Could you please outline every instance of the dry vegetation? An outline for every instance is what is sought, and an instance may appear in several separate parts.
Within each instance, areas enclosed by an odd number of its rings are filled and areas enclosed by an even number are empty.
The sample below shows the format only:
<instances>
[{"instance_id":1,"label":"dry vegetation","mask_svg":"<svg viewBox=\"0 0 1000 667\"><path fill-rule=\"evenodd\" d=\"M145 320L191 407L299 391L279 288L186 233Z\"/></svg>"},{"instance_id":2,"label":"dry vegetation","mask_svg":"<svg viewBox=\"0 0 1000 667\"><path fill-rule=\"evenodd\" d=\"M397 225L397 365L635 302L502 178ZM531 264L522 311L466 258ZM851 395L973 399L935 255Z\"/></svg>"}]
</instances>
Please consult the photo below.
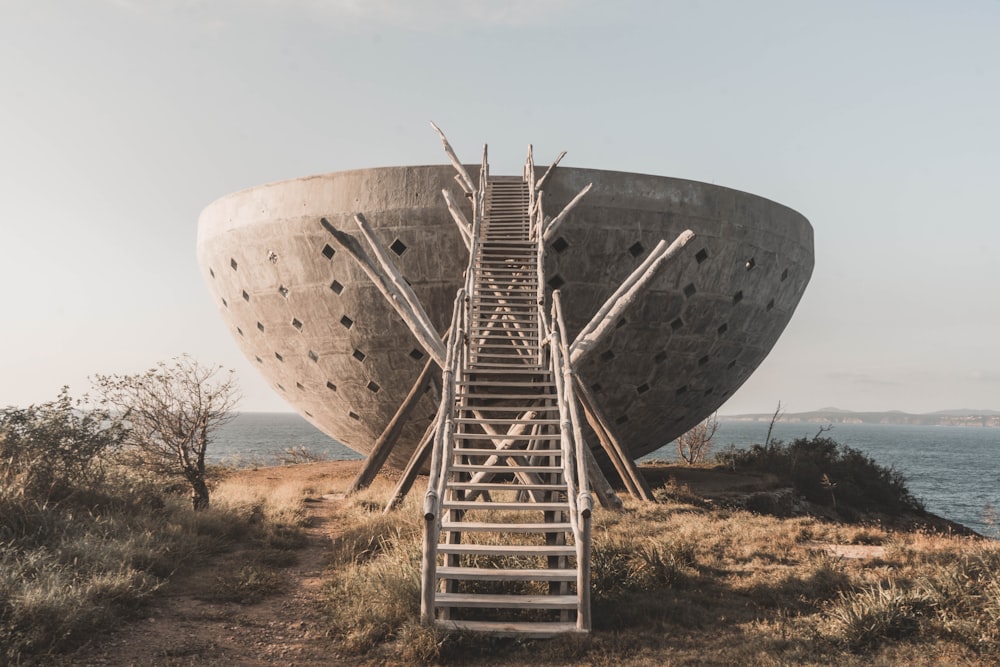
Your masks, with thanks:
<instances>
[{"instance_id":1,"label":"dry vegetation","mask_svg":"<svg viewBox=\"0 0 1000 667\"><path fill-rule=\"evenodd\" d=\"M1000 660L1000 549L995 541L916 530L893 530L856 516L853 524L803 516L782 518L714 503L694 481L690 466L658 471L657 505L627 501L624 514L596 511L593 559L594 631L591 637L530 642L444 634L418 625L420 529L417 492L391 516L380 513L392 483L381 478L371 489L332 505L327 538L307 545L310 511L323 497L346 490L356 465L341 465L336 476L306 475L308 470L333 470L329 463L226 473L213 489L213 508L195 513L186 499L107 464L44 496L14 483L28 478L6 471L0 532L0 664L49 664L81 642L161 603L177 579L202 583L196 592L205 635L233 632L236 644L259 632L255 625L242 634L232 628L256 616L276 617L290 609L276 604L295 587L296 562L314 556L321 574L316 588L300 601L312 610L295 664L744 665L997 664ZM114 650L68 654L64 664L233 664L233 657L208 640L141 653L154 634L138 637L138 623L116 633ZM291 664L281 646L264 646L251 664Z\"/></svg>"}]
</instances>

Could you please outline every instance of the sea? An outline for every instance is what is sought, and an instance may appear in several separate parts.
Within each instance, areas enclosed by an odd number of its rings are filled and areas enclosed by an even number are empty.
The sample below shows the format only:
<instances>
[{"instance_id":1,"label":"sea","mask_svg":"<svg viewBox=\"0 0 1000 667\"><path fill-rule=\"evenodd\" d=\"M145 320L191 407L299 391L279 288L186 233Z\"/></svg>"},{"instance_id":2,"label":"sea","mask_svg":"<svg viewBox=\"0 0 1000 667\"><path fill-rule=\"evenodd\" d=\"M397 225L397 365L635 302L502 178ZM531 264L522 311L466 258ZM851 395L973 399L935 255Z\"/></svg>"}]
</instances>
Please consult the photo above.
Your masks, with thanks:
<instances>
[{"instance_id":1,"label":"sea","mask_svg":"<svg viewBox=\"0 0 1000 667\"><path fill-rule=\"evenodd\" d=\"M1000 428L961 426L932 426L873 424L836 424L822 435L865 453L879 464L896 469L903 474L912 493L923 502L928 511L964 525L984 535L1000 539ZM290 449L304 450L319 457L336 460L356 460L364 457L324 434L295 413L241 413L218 432L208 454L212 462L242 466L275 464L281 460L281 453ZM720 419L712 451L719 452L729 447L744 448L763 443L767 437L768 423ZM771 439L787 441L816 435L822 425L813 423L779 423L774 424ZM639 460L677 460L675 444L671 443Z\"/></svg>"}]
</instances>

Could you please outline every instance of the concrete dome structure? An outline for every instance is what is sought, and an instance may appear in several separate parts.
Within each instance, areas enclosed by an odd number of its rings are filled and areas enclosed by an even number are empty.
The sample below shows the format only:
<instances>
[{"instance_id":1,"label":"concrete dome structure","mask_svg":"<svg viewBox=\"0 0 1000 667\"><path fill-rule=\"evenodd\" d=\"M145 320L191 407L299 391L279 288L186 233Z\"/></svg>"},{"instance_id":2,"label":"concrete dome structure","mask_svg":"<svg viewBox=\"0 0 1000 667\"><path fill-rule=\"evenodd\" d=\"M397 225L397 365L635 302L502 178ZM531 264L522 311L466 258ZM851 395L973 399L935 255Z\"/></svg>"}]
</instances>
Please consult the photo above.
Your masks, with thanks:
<instances>
[{"instance_id":1,"label":"concrete dome structure","mask_svg":"<svg viewBox=\"0 0 1000 667\"><path fill-rule=\"evenodd\" d=\"M567 327L575 335L660 239L672 240L685 228L697 235L620 320L614 334L576 369L633 459L653 451L716 411L762 362L791 318L811 275L814 260L812 227L801 214L767 199L715 185L652 175L557 167L544 184L544 208L557 213L585 184L594 183L548 245L544 268L547 285L561 289ZM362 211L440 333L446 329L469 255L440 191L447 188L462 203L465 197L450 165L379 168L335 173L258 186L221 198L207 207L199 218L198 260L221 315L244 353L284 399L315 426L359 453L368 453L428 361L426 353L354 260L336 246L319 222L324 217L341 230L354 229L353 215ZM431 390L421 399L388 461L395 468L403 468L438 408L439 397Z\"/></svg>"}]
</instances>

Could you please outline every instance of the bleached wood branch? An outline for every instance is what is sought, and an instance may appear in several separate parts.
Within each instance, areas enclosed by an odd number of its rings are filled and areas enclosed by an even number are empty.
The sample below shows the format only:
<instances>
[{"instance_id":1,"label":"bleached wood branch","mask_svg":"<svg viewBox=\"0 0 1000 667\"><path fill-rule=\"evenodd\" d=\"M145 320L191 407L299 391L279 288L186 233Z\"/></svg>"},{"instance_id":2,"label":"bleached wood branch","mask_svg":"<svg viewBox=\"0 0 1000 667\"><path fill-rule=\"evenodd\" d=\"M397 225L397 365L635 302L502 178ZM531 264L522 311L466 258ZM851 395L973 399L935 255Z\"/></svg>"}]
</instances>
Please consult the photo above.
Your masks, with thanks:
<instances>
[{"instance_id":1,"label":"bleached wood branch","mask_svg":"<svg viewBox=\"0 0 1000 667\"><path fill-rule=\"evenodd\" d=\"M646 259L622 284L578 335L570 347L570 362L577 367L583 357L594 349L614 328L621 315L651 283L667 261L675 256L695 236L691 230L685 230L668 247L665 240L661 240Z\"/></svg>"},{"instance_id":2,"label":"bleached wood branch","mask_svg":"<svg viewBox=\"0 0 1000 667\"><path fill-rule=\"evenodd\" d=\"M540 179L536 181L534 186L536 190L540 190L544 182L566 154L566 151L562 151L553 162L547 169Z\"/></svg>"},{"instance_id":3,"label":"bleached wood branch","mask_svg":"<svg viewBox=\"0 0 1000 667\"><path fill-rule=\"evenodd\" d=\"M443 368L446 355L446 348L440 336L434 329L422 308L417 312L413 307L414 302L419 308L419 302L405 281L399 280L405 288L400 289L395 281L391 279L365 251L361 245L355 238L336 228L325 218L321 218L321 224L333 237L336 243L355 259L358 264L396 311L424 349Z\"/></svg>"},{"instance_id":4,"label":"bleached wood branch","mask_svg":"<svg viewBox=\"0 0 1000 667\"><path fill-rule=\"evenodd\" d=\"M432 122L430 124L440 137L446 153L462 180L463 185L468 192L475 192L476 189L469 174L458 158L441 129Z\"/></svg>"},{"instance_id":5,"label":"bleached wood branch","mask_svg":"<svg viewBox=\"0 0 1000 667\"><path fill-rule=\"evenodd\" d=\"M446 189L442 189L442 193L452 217L459 229L467 249L471 250L472 246L471 231L471 225L465 216L462 212L450 191Z\"/></svg>"},{"instance_id":6,"label":"bleached wood branch","mask_svg":"<svg viewBox=\"0 0 1000 667\"><path fill-rule=\"evenodd\" d=\"M583 197L588 193L593 184L591 183L585 187L568 203L556 217L546 224L543 237L543 243L548 243L555 232L565 219L566 217Z\"/></svg>"}]
</instances>

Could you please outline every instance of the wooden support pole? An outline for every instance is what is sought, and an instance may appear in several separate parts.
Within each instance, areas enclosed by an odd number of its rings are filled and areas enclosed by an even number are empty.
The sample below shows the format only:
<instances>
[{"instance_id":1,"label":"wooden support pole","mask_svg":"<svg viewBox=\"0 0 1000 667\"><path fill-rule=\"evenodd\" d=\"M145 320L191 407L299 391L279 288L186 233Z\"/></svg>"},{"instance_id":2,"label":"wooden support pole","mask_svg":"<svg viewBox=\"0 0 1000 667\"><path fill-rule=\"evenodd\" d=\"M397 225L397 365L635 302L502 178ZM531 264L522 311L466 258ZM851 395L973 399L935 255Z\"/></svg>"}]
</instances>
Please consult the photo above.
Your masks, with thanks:
<instances>
[{"instance_id":1,"label":"wooden support pole","mask_svg":"<svg viewBox=\"0 0 1000 667\"><path fill-rule=\"evenodd\" d=\"M536 181L534 186L536 191L540 191L545 181L561 160L566 155L566 151L562 151L544 173L541 178Z\"/></svg>"},{"instance_id":2,"label":"wooden support pole","mask_svg":"<svg viewBox=\"0 0 1000 667\"><path fill-rule=\"evenodd\" d=\"M560 213L553 219L546 224L542 239L543 243L548 243L554 235L557 229L562 223L577 204L587 193L591 189L593 184L591 183L586 186L568 203L564 207Z\"/></svg>"},{"instance_id":3,"label":"wooden support pole","mask_svg":"<svg viewBox=\"0 0 1000 667\"><path fill-rule=\"evenodd\" d=\"M609 457L612 461L626 486L635 497L650 502L655 502L655 497L647 482L635 465L633 460L614 433L590 390L581 383L578 377L574 379L588 422L597 435Z\"/></svg>"},{"instance_id":4,"label":"wooden support pole","mask_svg":"<svg viewBox=\"0 0 1000 667\"><path fill-rule=\"evenodd\" d=\"M592 429L597 436L599 442L615 469L624 486L627 493L636 498L642 498L635 481L630 474L620 454L607 436L599 420L590 409L592 398L588 389L577 380L577 388L580 400L583 405L585 416Z\"/></svg>"},{"instance_id":5,"label":"wooden support pole","mask_svg":"<svg viewBox=\"0 0 1000 667\"><path fill-rule=\"evenodd\" d=\"M379 267L368 255L355 238L335 228L326 218L321 218L321 224L333 237L337 244L352 256L400 316L421 345L439 366L444 366L446 354L445 344L428 320L422 320L405 295L407 290L411 293L412 299L417 300L403 280L404 290L400 290L393 281L383 274Z\"/></svg>"},{"instance_id":6,"label":"wooden support pole","mask_svg":"<svg viewBox=\"0 0 1000 667\"><path fill-rule=\"evenodd\" d=\"M390 499L383 510L383 514L387 514L398 506L403 500L411 488L422 467L427 461L430 455L435 434L438 424L438 419L429 424L419 445L414 451Z\"/></svg>"},{"instance_id":7,"label":"wooden support pole","mask_svg":"<svg viewBox=\"0 0 1000 667\"><path fill-rule=\"evenodd\" d=\"M352 494L369 486L384 464L395 445L412 411L416 406L426 389L431 383L431 374L438 366L433 360L429 358L408 394L389 423L374 444L361 470L353 481L347 493Z\"/></svg>"},{"instance_id":8,"label":"wooden support pole","mask_svg":"<svg viewBox=\"0 0 1000 667\"><path fill-rule=\"evenodd\" d=\"M591 488L597 496L599 501L604 508L616 511L623 511L623 505L621 500L607 479L593 455L590 447L585 445L583 449L587 471L588 478Z\"/></svg>"},{"instance_id":9,"label":"wooden support pole","mask_svg":"<svg viewBox=\"0 0 1000 667\"><path fill-rule=\"evenodd\" d=\"M649 256L621 285L577 336L570 348L572 366L578 366L584 356L590 352L614 329L622 313L635 302L640 294L649 286L668 260L674 257L695 236L691 230L684 230L669 247L663 239L659 242Z\"/></svg>"},{"instance_id":10,"label":"wooden support pole","mask_svg":"<svg viewBox=\"0 0 1000 667\"><path fill-rule=\"evenodd\" d=\"M476 190L469 174L458 158L444 134L437 125L432 122L430 124L440 137L445 151L456 170L466 191L473 194Z\"/></svg>"},{"instance_id":11,"label":"wooden support pole","mask_svg":"<svg viewBox=\"0 0 1000 667\"><path fill-rule=\"evenodd\" d=\"M460 233L467 248L471 251L472 246L471 231L471 225L463 213L449 190L442 188L442 193L452 217L459 229Z\"/></svg>"}]
</instances>

